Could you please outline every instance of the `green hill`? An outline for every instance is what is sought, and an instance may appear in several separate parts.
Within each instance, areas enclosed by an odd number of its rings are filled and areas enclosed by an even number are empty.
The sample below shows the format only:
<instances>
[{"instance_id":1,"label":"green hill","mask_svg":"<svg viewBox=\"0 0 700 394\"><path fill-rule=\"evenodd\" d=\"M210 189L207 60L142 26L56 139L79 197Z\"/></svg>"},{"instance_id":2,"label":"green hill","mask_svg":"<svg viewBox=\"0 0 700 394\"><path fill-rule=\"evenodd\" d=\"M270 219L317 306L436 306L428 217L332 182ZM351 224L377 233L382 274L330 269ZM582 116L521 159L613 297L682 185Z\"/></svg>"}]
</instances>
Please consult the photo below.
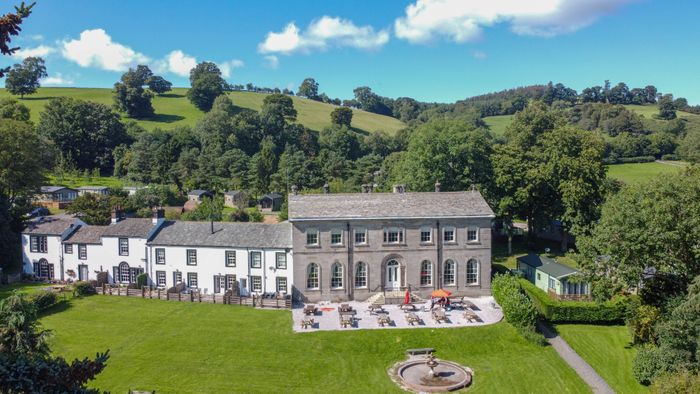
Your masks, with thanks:
<instances>
[{"instance_id":1,"label":"green hill","mask_svg":"<svg viewBox=\"0 0 700 394\"><path fill-rule=\"evenodd\" d=\"M153 119L136 121L149 131L155 128L170 128L186 125L194 125L204 113L193 106L185 96L187 88L175 88L166 95L154 97L153 104L156 114ZM98 102L111 106L113 102L111 90L104 88L40 88L36 94L29 96L20 101L31 109L32 120L38 121L39 115L44 106L51 98L62 97L70 97ZM337 106L295 97L291 97L298 112L298 122L313 130L320 130L330 125L330 113ZM394 118L353 109L354 114L352 124L355 129L366 132L384 131L391 134L406 126L403 122ZM229 95L236 107L248 109L260 110L265 94L248 92L230 92ZM12 96L4 89L0 89L0 98Z\"/></svg>"}]
</instances>

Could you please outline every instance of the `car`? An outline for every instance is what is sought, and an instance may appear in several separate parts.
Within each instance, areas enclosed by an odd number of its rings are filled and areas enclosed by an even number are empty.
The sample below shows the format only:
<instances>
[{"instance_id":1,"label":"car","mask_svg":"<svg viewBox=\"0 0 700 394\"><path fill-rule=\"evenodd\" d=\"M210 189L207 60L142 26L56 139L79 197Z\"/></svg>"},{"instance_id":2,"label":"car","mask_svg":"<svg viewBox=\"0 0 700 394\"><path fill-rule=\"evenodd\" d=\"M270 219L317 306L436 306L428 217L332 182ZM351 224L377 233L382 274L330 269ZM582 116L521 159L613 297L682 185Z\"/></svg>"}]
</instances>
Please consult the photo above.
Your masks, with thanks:
<instances>
[{"instance_id":1,"label":"car","mask_svg":"<svg viewBox=\"0 0 700 394\"><path fill-rule=\"evenodd\" d=\"M47 208L43 207L38 207L29 212L28 216L31 217L37 217L46 216L50 215L50 211Z\"/></svg>"}]
</instances>

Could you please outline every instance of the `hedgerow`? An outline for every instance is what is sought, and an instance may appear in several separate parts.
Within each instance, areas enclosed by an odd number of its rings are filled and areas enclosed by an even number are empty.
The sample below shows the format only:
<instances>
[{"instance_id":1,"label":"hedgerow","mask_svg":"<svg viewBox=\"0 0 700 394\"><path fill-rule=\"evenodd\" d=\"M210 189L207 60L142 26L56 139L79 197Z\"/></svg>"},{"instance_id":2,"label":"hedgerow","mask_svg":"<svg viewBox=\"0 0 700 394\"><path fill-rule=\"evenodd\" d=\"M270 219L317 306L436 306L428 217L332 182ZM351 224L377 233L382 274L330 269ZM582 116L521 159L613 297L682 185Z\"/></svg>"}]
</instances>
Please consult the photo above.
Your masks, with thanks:
<instances>
[{"instance_id":1,"label":"hedgerow","mask_svg":"<svg viewBox=\"0 0 700 394\"><path fill-rule=\"evenodd\" d=\"M538 344L544 344L544 338L536 332L537 316L537 312L531 300L522 290L517 278L511 275L505 274L497 274L492 281L492 290L494 297L502 309L506 320L517 329L524 338L531 342Z\"/></svg>"}]
</instances>

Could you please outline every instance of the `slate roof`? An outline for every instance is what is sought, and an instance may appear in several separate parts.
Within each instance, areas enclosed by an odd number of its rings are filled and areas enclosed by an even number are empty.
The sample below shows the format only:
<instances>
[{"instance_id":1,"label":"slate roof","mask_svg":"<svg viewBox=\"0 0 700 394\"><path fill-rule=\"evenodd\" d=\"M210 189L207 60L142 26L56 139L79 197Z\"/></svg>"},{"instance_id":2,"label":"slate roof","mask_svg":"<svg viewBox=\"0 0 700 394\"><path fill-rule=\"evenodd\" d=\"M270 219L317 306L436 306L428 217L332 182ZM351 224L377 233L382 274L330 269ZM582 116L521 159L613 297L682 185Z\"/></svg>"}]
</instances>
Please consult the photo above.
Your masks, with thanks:
<instances>
[{"instance_id":1,"label":"slate roof","mask_svg":"<svg viewBox=\"0 0 700 394\"><path fill-rule=\"evenodd\" d=\"M41 186L40 190L42 194L43 193L54 193L56 192L64 189L75 190L64 186Z\"/></svg>"},{"instance_id":2,"label":"slate roof","mask_svg":"<svg viewBox=\"0 0 700 394\"><path fill-rule=\"evenodd\" d=\"M199 196L207 194L211 194L212 193L206 190L196 189L188 192L188 195L192 195Z\"/></svg>"},{"instance_id":3,"label":"slate roof","mask_svg":"<svg viewBox=\"0 0 700 394\"><path fill-rule=\"evenodd\" d=\"M271 200L279 199L283 198L283 196L279 194L275 193L271 193L269 194L263 195L261 199L273 199Z\"/></svg>"},{"instance_id":4,"label":"slate roof","mask_svg":"<svg viewBox=\"0 0 700 394\"><path fill-rule=\"evenodd\" d=\"M111 224L104 229L103 236L108 237L131 237L146 238L150 231L154 225L151 218L126 218L114 224Z\"/></svg>"},{"instance_id":5,"label":"slate roof","mask_svg":"<svg viewBox=\"0 0 700 394\"><path fill-rule=\"evenodd\" d=\"M66 243L77 244L101 244L101 236L108 226L81 226L63 241Z\"/></svg>"},{"instance_id":6,"label":"slate roof","mask_svg":"<svg viewBox=\"0 0 700 394\"><path fill-rule=\"evenodd\" d=\"M558 279L574 274L579 272L575 269L562 264L553 259L546 256L541 256L537 254L531 253L527 255L517 258L517 260L522 262L547 274Z\"/></svg>"},{"instance_id":7,"label":"slate roof","mask_svg":"<svg viewBox=\"0 0 700 394\"><path fill-rule=\"evenodd\" d=\"M105 190L109 188L105 186L104 186L81 186L77 188L77 190L88 191L94 191Z\"/></svg>"},{"instance_id":8,"label":"slate roof","mask_svg":"<svg viewBox=\"0 0 700 394\"><path fill-rule=\"evenodd\" d=\"M59 236L66 230L72 226L76 219L64 216L46 216L29 222L22 233L29 234L54 235Z\"/></svg>"},{"instance_id":9,"label":"slate roof","mask_svg":"<svg viewBox=\"0 0 700 394\"><path fill-rule=\"evenodd\" d=\"M289 220L369 219L402 218L437 218L460 217L494 217L494 213L478 191L465 191L463 192L418 192L396 193L346 193L324 194L290 195L288 202Z\"/></svg>"},{"instance_id":10,"label":"slate roof","mask_svg":"<svg viewBox=\"0 0 700 394\"><path fill-rule=\"evenodd\" d=\"M226 191L224 194L228 196L236 196L240 194L243 194L243 192L238 190L233 190L231 191Z\"/></svg>"},{"instance_id":11,"label":"slate roof","mask_svg":"<svg viewBox=\"0 0 700 394\"><path fill-rule=\"evenodd\" d=\"M148 243L152 245L173 246L205 246L228 247L273 248L292 248L291 224L287 223L274 224L254 223L240 223L214 222L214 234L211 233L211 222L166 221Z\"/></svg>"}]
</instances>

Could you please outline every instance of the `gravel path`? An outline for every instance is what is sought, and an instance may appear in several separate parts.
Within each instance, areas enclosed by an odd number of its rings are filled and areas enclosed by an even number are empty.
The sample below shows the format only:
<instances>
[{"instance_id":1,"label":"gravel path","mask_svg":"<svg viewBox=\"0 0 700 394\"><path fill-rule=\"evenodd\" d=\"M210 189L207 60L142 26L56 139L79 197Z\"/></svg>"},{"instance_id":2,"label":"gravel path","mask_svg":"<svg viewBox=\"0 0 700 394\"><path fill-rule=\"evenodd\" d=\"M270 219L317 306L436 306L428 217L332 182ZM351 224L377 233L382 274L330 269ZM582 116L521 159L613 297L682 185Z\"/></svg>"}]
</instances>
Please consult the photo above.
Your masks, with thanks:
<instances>
[{"instance_id":1,"label":"gravel path","mask_svg":"<svg viewBox=\"0 0 700 394\"><path fill-rule=\"evenodd\" d=\"M566 341L557 334L555 334L551 328L545 325L540 323L539 328L542 332L547 340L567 364L573 368L576 372L590 387L594 393L614 394L613 390L601 376L584 360L570 347Z\"/></svg>"}]
</instances>

